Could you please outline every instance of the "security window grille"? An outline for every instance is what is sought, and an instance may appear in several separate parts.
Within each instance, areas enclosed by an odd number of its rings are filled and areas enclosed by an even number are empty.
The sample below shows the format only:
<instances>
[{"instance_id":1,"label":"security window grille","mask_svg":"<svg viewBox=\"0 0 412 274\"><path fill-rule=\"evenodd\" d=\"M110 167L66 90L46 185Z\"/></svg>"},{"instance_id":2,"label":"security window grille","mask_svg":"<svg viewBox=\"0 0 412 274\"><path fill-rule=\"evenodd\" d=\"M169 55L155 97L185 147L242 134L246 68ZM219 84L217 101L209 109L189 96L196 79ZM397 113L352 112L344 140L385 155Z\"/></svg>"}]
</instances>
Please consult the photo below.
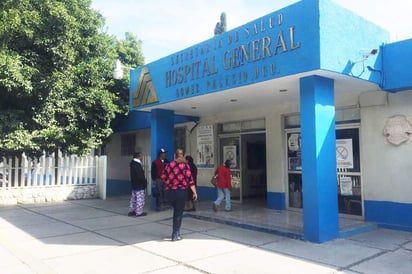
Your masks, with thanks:
<instances>
[{"instance_id":1,"label":"security window grille","mask_svg":"<svg viewBox=\"0 0 412 274\"><path fill-rule=\"evenodd\" d=\"M134 152L136 145L136 134L132 133L128 134L123 134L121 137L121 156L129 156Z\"/></svg>"},{"instance_id":2,"label":"security window grille","mask_svg":"<svg viewBox=\"0 0 412 274\"><path fill-rule=\"evenodd\" d=\"M180 148L186 153L186 127L178 127L174 129L174 133L175 141L174 143L175 149Z\"/></svg>"}]
</instances>

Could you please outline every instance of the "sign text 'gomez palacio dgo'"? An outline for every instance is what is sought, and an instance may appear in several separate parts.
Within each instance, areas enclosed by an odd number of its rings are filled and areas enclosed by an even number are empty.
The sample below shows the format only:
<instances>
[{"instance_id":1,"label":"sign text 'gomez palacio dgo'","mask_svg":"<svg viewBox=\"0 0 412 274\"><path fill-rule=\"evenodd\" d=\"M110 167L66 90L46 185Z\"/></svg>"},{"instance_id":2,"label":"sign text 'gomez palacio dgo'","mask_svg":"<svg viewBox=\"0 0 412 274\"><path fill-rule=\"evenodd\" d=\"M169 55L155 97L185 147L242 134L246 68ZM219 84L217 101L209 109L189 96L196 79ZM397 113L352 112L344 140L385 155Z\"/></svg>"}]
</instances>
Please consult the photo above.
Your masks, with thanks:
<instances>
[{"instance_id":1,"label":"sign text 'gomez palacio dgo'","mask_svg":"<svg viewBox=\"0 0 412 274\"><path fill-rule=\"evenodd\" d=\"M275 61L277 56L299 49L301 45L295 38L295 26L283 26L283 13L263 18L238 29L215 36L214 38L171 56L171 69L165 72L166 89L172 88L178 98L229 88L264 80L269 77L274 78L279 71Z\"/></svg>"}]
</instances>

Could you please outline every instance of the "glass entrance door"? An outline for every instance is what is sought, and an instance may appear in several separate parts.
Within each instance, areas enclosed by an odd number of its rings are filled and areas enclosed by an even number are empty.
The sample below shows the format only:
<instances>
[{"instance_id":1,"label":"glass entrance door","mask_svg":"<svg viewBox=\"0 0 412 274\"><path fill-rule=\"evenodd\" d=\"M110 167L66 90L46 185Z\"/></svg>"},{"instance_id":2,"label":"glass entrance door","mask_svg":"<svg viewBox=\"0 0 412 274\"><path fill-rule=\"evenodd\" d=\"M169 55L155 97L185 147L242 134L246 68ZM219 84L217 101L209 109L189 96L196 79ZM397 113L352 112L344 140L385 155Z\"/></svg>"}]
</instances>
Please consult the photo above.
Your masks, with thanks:
<instances>
[{"instance_id":1,"label":"glass entrance door","mask_svg":"<svg viewBox=\"0 0 412 274\"><path fill-rule=\"evenodd\" d=\"M359 140L359 128L348 128L344 129L336 129L336 143L337 173L339 212L342 213L361 216L363 213L361 174L360 149Z\"/></svg>"},{"instance_id":2,"label":"glass entrance door","mask_svg":"<svg viewBox=\"0 0 412 274\"><path fill-rule=\"evenodd\" d=\"M218 164L223 164L226 160L230 160L231 162L232 185L231 200L235 201L242 202L242 194L241 166L240 136L236 135L238 136L222 137L219 139L220 147L220 157L219 155L220 163Z\"/></svg>"}]
</instances>

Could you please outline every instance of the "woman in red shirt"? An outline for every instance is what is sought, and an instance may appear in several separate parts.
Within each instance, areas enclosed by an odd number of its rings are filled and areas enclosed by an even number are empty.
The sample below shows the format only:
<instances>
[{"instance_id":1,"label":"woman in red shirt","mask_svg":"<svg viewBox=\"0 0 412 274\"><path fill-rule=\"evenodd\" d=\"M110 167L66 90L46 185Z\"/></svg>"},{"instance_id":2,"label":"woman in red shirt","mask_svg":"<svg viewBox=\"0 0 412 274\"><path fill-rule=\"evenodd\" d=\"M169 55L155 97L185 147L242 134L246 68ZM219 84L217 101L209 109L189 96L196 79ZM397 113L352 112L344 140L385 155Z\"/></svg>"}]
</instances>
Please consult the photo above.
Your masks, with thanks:
<instances>
[{"instance_id":1,"label":"woman in red shirt","mask_svg":"<svg viewBox=\"0 0 412 274\"><path fill-rule=\"evenodd\" d=\"M231 199L230 195L232 187L231 181L231 177L230 166L231 164L230 160L226 160L224 164L225 165L221 165L216 169L215 174L216 177L217 175L217 194L218 196L216 200L212 205L213 210L216 212L218 211L218 208L223 199L225 199L225 211L231 211Z\"/></svg>"}]
</instances>

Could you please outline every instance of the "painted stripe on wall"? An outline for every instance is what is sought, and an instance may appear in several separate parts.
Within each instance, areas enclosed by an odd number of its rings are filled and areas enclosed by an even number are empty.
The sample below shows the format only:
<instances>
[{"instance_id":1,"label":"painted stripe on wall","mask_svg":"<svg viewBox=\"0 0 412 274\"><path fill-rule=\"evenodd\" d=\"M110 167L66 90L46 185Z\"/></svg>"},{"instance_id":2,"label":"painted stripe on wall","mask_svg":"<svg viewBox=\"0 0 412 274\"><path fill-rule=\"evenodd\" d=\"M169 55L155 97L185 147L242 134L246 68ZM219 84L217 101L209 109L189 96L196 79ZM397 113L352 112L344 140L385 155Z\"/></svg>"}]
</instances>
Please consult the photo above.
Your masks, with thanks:
<instances>
[{"instance_id":1,"label":"painted stripe on wall","mask_svg":"<svg viewBox=\"0 0 412 274\"><path fill-rule=\"evenodd\" d=\"M123 195L130 194L131 190L131 186L130 181L126 180L108 179L107 180L107 195Z\"/></svg>"},{"instance_id":2,"label":"painted stripe on wall","mask_svg":"<svg viewBox=\"0 0 412 274\"><path fill-rule=\"evenodd\" d=\"M384 201L371 201L365 200L364 203L365 217L365 221L371 222L375 222L382 226L395 229L405 230L412 231L412 204L400 203Z\"/></svg>"},{"instance_id":3,"label":"painted stripe on wall","mask_svg":"<svg viewBox=\"0 0 412 274\"><path fill-rule=\"evenodd\" d=\"M284 192L268 192L267 195L267 207L271 209L275 209L282 210L286 209L286 200L285 198L286 196Z\"/></svg>"},{"instance_id":4,"label":"painted stripe on wall","mask_svg":"<svg viewBox=\"0 0 412 274\"><path fill-rule=\"evenodd\" d=\"M215 187L197 186L198 200L201 201L212 201L216 200L217 196L217 192Z\"/></svg>"}]
</instances>

